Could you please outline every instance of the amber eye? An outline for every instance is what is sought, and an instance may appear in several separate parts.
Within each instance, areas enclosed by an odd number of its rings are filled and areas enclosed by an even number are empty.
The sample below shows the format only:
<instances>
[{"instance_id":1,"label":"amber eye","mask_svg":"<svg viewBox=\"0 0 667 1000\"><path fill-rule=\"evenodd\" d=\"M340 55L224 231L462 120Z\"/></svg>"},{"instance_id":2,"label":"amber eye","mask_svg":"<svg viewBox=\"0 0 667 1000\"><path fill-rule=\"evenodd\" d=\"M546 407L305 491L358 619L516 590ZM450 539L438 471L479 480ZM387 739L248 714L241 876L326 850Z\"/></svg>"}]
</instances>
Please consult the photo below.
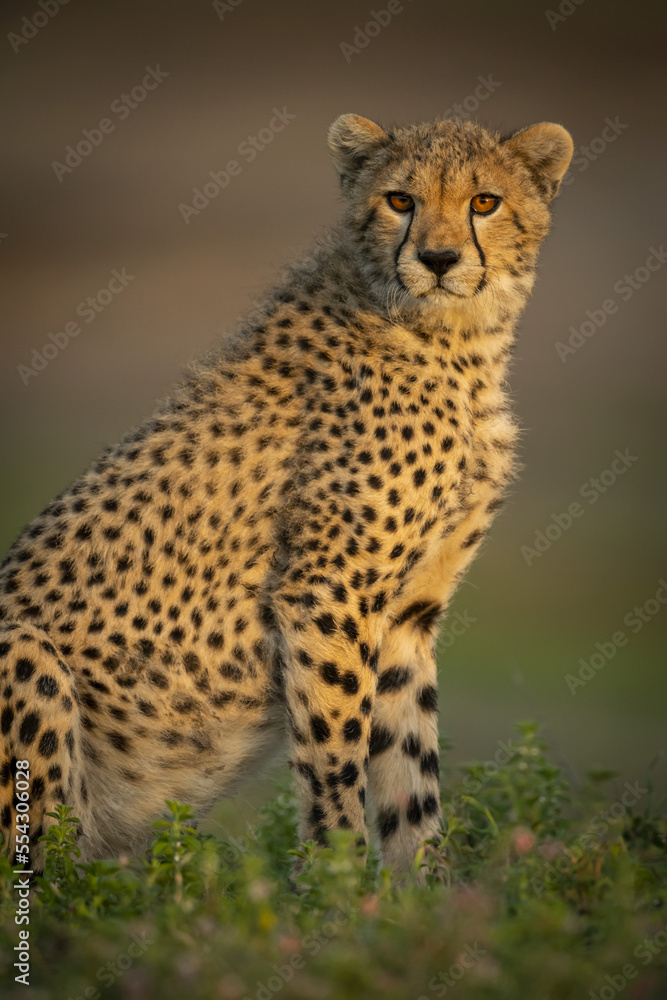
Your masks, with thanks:
<instances>
[{"instance_id":1,"label":"amber eye","mask_svg":"<svg viewBox=\"0 0 667 1000\"><path fill-rule=\"evenodd\" d=\"M399 212L406 212L413 208L414 202L411 196L402 192L390 192L387 196L389 203L393 209Z\"/></svg>"},{"instance_id":2,"label":"amber eye","mask_svg":"<svg viewBox=\"0 0 667 1000\"><path fill-rule=\"evenodd\" d=\"M487 214L498 206L500 199L495 196L487 194L480 194L472 198L471 203L472 210L479 214Z\"/></svg>"}]
</instances>

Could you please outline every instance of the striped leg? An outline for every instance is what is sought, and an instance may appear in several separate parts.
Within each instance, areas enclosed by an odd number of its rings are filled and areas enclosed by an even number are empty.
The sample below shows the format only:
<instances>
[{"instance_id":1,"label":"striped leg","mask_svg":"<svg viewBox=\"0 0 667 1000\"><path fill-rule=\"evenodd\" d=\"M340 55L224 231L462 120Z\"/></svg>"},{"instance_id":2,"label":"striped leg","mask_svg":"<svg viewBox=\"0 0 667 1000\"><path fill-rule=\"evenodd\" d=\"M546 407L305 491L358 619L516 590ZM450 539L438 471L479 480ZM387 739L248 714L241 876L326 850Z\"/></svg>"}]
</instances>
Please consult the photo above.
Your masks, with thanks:
<instances>
[{"instance_id":1,"label":"striped leg","mask_svg":"<svg viewBox=\"0 0 667 1000\"><path fill-rule=\"evenodd\" d=\"M369 781L371 794L377 809L377 820L385 864L398 873L410 871L416 853L425 840L435 835L439 829L440 805L436 670L432 635L409 621L390 628L381 646L379 675L372 721Z\"/></svg>"}]
</instances>

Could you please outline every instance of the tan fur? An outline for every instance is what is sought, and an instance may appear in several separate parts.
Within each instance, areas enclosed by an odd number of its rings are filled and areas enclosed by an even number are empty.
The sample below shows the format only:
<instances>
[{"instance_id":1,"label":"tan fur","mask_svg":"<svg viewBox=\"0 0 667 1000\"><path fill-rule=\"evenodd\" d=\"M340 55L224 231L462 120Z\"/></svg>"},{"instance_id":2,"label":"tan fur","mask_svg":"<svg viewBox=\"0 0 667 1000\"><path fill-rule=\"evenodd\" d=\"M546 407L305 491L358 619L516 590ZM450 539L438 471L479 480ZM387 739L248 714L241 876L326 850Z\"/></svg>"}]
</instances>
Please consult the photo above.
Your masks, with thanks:
<instances>
[{"instance_id":1,"label":"tan fur","mask_svg":"<svg viewBox=\"0 0 667 1000\"><path fill-rule=\"evenodd\" d=\"M189 377L156 414L112 448L25 530L11 550L0 573L0 823L10 840L14 760L30 759L35 837L42 831L42 813L63 799L81 819L84 858L142 849L166 797L193 803L200 815L252 774L282 745L288 745L303 804L301 836L323 837L327 830L347 826L366 836L364 799L370 785L386 860L398 871L410 865L421 842L438 831L439 801L434 633L451 595L487 531L513 470L515 429L503 387L515 321L533 284L537 252L550 223L548 206L568 164L572 141L559 125L542 124L506 139L472 124L443 121L388 132L358 116L341 116L330 130L330 147L347 201L342 226L288 271L281 285L266 297L261 321L244 324L220 349L194 366ZM459 258L441 277L421 261L420 253L447 249ZM471 198L481 193L498 195L499 207L487 217L471 213ZM391 191L407 192L415 201L410 213L395 212L386 198Z\"/></svg>"}]
</instances>

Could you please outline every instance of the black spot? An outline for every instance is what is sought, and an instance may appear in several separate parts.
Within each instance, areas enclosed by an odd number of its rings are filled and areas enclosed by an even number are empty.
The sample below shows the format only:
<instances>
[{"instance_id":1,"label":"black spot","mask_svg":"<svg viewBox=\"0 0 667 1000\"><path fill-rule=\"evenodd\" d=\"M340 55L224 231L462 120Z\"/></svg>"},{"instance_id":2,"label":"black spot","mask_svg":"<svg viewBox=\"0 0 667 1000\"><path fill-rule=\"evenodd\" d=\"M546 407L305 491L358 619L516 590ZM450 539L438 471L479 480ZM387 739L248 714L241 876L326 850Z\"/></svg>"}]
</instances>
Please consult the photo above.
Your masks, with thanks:
<instances>
[{"instance_id":1,"label":"black spot","mask_svg":"<svg viewBox=\"0 0 667 1000\"><path fill-rule=\"evenodd\" d=\"M348 719L343 727L343 733L346 742L358 742L361 737L362 730L360 721L357 719Z\"/></svg>"},{"instance_id":2,"label":"black spot","mask_svg":"<svg viewBox=\"0 0 667 1000\"><path fill-rule=\"evenodd\" d=\"M418 736L414 733L410 733L405 738L402 745L403 752L407 755L414 758L419 757L421 750L421 744Z\"/></svg>"},{"instance_id":3,"label":"black spot","mask_svg":"<svg viewBox=\"0 0 667 1000\"><path fill-rule=\"evenodd\" d=\"M322 795L324 791L323 786L311 766L303 762L298 762L296 765L298 772L310 782L311 788L314 796L318 797Z\"/></svg>"},{"instance_id":4,"label":"black spot","mask_svg":"<svg viewBox=\"0 0 667 1000\"><path fill-rule=\"evenodd\" d=\"M356 641L358 637L358 628L356 623L351 616L347 616L342 623L341 627L344 632L351 641Z\"/></svg>"},{"instance_id":5,"label":"black spot","mask_svg":"<svg viewBox=\"0 0 667 1000\"><path fill-rule=\"evenodd\" d=\"M415 601L398 614L394 620L395 626L400 626L414 618L415 624L423 630L428 631L436 624L438 618L443 610L440 604L435 602L423 601Z\"/></svg>"},{"instance_id":6,"label":"black spot","mask_svg":"<svg viewBox=\"0 0 667 1000\"><path fill-rule=\"evenodd\" d=\"M348 695L353 695L357 693L359 689L359 682L357 676L351 671L346 671L342 676L340 681L343 691Z\"/></svg>"},{"instance_id":7,"label":"black spot","mask_svg":"<svg viewBox=\"0 0 667 1000\"><path fill-rule=\"evenodd\" d=\"M15 676L17 681L24 682L28 681L33 674L35 669L35 665L33 661L27 658L24 657L17 659L15 666Z\"/></svg>"},{"instance_id":8,"label":"black spot","mask_svg":"<svg viewBox=\"0 0 667 1000\"><path fill-rule=\"evenodd\" d=\"M320 672L323 679L328 685L334 685L340 682L340 676L337 668L335 664L331 662L323 662L320 668Z\"/></svg>"},{"instance_id":9,"label":"black spot","mask_svg":"<svg viewBox=\"0 0 667 1000\"><path fill-rule=\"evenodd\" d=\"M166 690L169 686L169 682L166 677L157 670L151 670L148 675L148 680L157 687Z\"/></svg>"},{"instance_id":10,"label":"black spot","mask_svg":"<svg viewBox=\"0 0 667 1000\"><path fill-rule=\"evenodd\" d=\"M42 675L37 682L37 689L38 693L47 698L54 698L59 692L59 687L55 679L47 675Z\"/></svg>"},{"instance_id":11,"label":"black spot","mask_svg":"<svg viewBox=\"0 0 667 1000\"><path fill-rule=\"evenodd\" d=\"M480 530L474 530L464 541L461 547L464 549L471 547L479 541L483 536L483 532Z\"/></svg>"},{"instance_id":12,"label":"black spot","mask_svg":"<svg viewBox=\"0 0 667 1000\"><path fill-rule=\"evenodd\" d=\"M22 743L26 745L31 745L35 738L39 729L40 722L40 718L38 714L33 712L26 715L22 721L19 732L19 737Z\"/></svg>"},{"instance_id":13,"label":"black spot","mask_svg":"<svg viewBox=\"0 0 667 1000\"><path fill-rule=\"evenodd\" d=\"M355 763L348 760L341 770L340 777L343 784L348 787L353 786L359 777L359 772Z\"/></svg>"},{"instance_id":14,"label":"black spot","mask_svg":"<svg viewBox=\"0 0 667 1000\"><path fill-rule=\"evenodd\" d=\"M381 726L376 725L372 727L370 739L369 752L371 756L384 752L393 745L395 738L393 734L387 729Z\"/></svg>"},{"instance_id":15,"label":"black spot","mask_svg":"<svg viewBox=\"0 0 667 1000\"><path fill-rule=\"evenodd\" d=\"M31 797L35 800L39 801L43 797L45 788L44 778L38 777L33 780L31 790Z\"/></svg>"},{"instance_id":16,"label":"black spot","mask_svg":"<svg viewBox=\"0 0 667 1000\"><path fill-rule=\"evenodd\" d=\"M14 717L14 711L10 706L6 706L3 710L0 719L0 729L3 735L6 735L10 730Z\"/></svg>"},{"instance_id":17,"label":"black spot","mask_svg":"<svg viewBox=\"0 0 667 1000\"><path fill-rule=\"evenodd\" d=\"M422 808L417 797L413 795L409 800L406 815L409 823L413 825L418 825L422 819Z\"/></svg>"},{"instance_id":18,"label":"black spot","mask_svg":"<svg viewBox=\"0 0 667 1000\"><path fill-rule=\"evenodd\" d=\"M325 719L321 716L311 716L310 721L310 725L313 736L316 742L321 743L327 742L330 738L331 734L330 728Z\"/></svg>"},{"instance_id":19,"label":"black spot","mask_svg":"<svg viewBox=\"0 0 667 1000\"><path fill-rule=\"evenodd\" d=\"M166 745L172 747L176 746L182 742L183 738L182 734L173 730L167 730L160 733L159 736L160 741Z\"/></svg>"},{"instance_id":20,"label":"black spot","mask_svg":"<svg viewBox=\"0 0 667 1000\"><path fill-rule=\"evenodd\" d=\"M420 708L425 711L432 712L437 711L438 705L438 697L437 690L434 686L426 685L418 692L417 701Z\"/></svg>"},{"instance_id":21,"label":"black spot","mask_svg":"<svg viewBox=\"0 0 667 1000\"><path fill-rule=\"evenodd\" d=\"M201 669L201 663L198 656L193 652L188 652L183 656L183 661L186 672L190 673L194 673Z\"/></svg>"},{"instance_id":22,"label":"black spot","mask_svg":"<svg viewBox=\"0 0 667 1000\"><path fill-rule=\"evenodd\" d=\"M399 823L399 816L397 810L393 809L383 809L378 812L377 821L379 834L382 839L386 839L397 831Z\"/></svg>"},{"instance_id":23,"label":"black spot","mask_svg":"<svg viewBox=\"0 0 667 1000\"><path fill-rule=\"evenodd\" d=\"M411 673L409 669L405 667L396 666L388 669L378 678L377 693L380 694L398 690L405 686L411 678Z\"/></svg>"},{"instance_id":24,"label":"black spot","mask_svg":"<svg viewBox=\"0 0 667 1000\"><path fill-rule=\"evenodd\" d=\"M336 630L336 622L333 616L329 613L326 613L315 619L314 618L315 623L323 634L326 636L332 635Z\"/></svg>"},{"instance_id":25,"label":"black spot","mask_svg":"<svg viewBox=\"0 0 667 1000\"><path fill-rule=\"evenodd\" d=\"M422 806L424 814L428 816L433 815L439 811L440 806L438 801L434 795L430 794L424 798Z\"/></svg>"},{"instance_id":26,"label":"black spot","mask_svg":"<svg viewBox=\"0 0 667 1000\"><path fill-rule=\"evenodd\" d=\"M319 803L314 803L311 810L310 815L310 819L313 824L321 824L325 818L325 811Z\"/></svg>"},{"instance_id":27,"label":"black spot","mask_svg":"<svg viewBox=\"0 0 667 1000\"><path fill-rule=\"evenodd\" d=\"M219 666L218 671L222 677L239 683L243 678L243 671L237 664L227 661L225 661Z\"/></svg>"},{"instance_id":28,"label":"black spot","mask_svg":"<svg viewBox=\"0 0 667 1000\"><path fill-rule=\"evenodd\" d=\"M53 729L49 729L44 732L41 737L38 748L40 754L47 759L54 755L58 751L59 743L56 731Z\"/></svg>"},{"instance_id":29,"label":"black spot","mask_svg":"<svg viewBox=\"0 0 667 1000\"><path fill-rule=\"evenodd\" d=\"M385 606L386 602L386 593L383 591L381 591L376 594L372 604L371 609L373 613L378 613L382 611Z\"/></svg>"},{"instance_id":30,"label":"black spot","mask_svg":"<svg viewBox=\"0 0 667 1000\"><path fill-rule=\"evenodd\" d=\"M436 750L431 750L423 755L420 760L420 769L423 774L430 774L437 777L439 774L439 756Z\"/></svg>"}]
</instances>

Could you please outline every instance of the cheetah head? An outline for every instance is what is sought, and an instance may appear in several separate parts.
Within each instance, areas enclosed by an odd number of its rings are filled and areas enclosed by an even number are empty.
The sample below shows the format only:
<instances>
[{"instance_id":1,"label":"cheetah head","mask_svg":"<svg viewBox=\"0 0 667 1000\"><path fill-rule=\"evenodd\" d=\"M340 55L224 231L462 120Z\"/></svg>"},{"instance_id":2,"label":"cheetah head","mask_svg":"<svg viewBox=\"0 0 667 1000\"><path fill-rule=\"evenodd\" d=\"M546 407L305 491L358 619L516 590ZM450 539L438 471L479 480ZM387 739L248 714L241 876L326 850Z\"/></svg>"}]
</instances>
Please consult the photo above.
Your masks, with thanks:
<instances>
[{"instance_id":1,"label":"cheetah head","mask_svg":"<svg viewBox=\"0 0 667 1000\"><path fill-rule=\"evenodd\" d=\"M573 144L567 130L554 123L541 123L505 137L471 122L443 120L386 131L371 120L345 113L329 129L329 147L347 200L345 226L360 270L378 299L398 310L422 312L452 308L488 308L489 299L506 300L514 292L524 299L532 284L538 249L550 225L549 203L556 194L571 159Z\"/></svg>"}]
</instances>

